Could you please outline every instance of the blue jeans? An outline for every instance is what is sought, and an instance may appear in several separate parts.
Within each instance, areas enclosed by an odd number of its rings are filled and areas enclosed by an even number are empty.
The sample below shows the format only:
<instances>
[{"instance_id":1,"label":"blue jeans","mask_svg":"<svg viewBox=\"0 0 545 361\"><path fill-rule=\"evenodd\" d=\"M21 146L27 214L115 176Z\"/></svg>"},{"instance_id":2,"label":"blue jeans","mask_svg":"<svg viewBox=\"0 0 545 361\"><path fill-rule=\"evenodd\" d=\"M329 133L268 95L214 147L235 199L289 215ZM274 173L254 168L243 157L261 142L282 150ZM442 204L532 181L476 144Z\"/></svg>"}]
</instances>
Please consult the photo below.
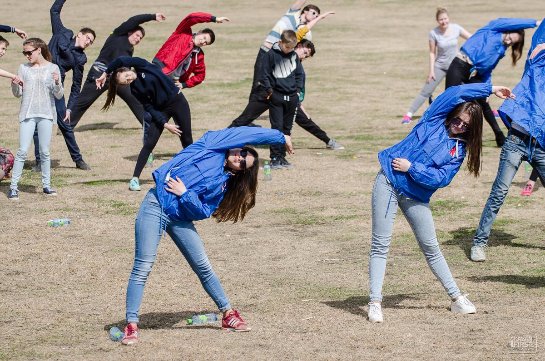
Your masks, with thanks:
<instances>
[{"instance_id":1,"label":"blue jeans","mask_svg":"<svg viewBox=\"0 0 545 361\"><path fill-rule=\"evenodd\" d=\"M126 299L126 321L138 323L139 310L142 301L145 284L156 258L158 246L164 229L168 233L191 267L198 277L205 290L221 311L229 310L231 306L218 278L213 270L206 254L202 240L199 236L192 222L188 221L173 221L163 212L156 195L156 191L153 187L146 195L141 205L135 224L135 255L133 267L128 284Z\"/></svg>"},{"instance_id":2,"label":"blue jeans","mask_svg":"<svg viewBox=\"0 0 545 361\"><path fill-rule=\"evenodd\" d=\"M382 301L382 289L386 268L386 261L392 235L394 220L399 206L410 225L429 266L434 274L441 283L451 298L457 298L461 293L455 282L444 257L441 253L437 239L433 220L429 204L414 200L398 194L381 170L376 177L372 197L372 239L370 252L369 271L370 301Z\"/></svg>"},{"instance_id":3,"label":"blue jeans","mask_svg":"<svg viewBox=\"0 0 545 361\"><path fill-rule=\"evenodd\" d=\"M528 160L543 178L545 175L545 150L538 145L531 145L528 141L524 141L510 131L501 150L498 171L489 196L481 216L480 221L473 240L473 246L483 246L487 245L493 223L507 195L510 186L522 161ZM533 150L531 159L529 159L529 151Z\"/></svg>"}]
</instances>

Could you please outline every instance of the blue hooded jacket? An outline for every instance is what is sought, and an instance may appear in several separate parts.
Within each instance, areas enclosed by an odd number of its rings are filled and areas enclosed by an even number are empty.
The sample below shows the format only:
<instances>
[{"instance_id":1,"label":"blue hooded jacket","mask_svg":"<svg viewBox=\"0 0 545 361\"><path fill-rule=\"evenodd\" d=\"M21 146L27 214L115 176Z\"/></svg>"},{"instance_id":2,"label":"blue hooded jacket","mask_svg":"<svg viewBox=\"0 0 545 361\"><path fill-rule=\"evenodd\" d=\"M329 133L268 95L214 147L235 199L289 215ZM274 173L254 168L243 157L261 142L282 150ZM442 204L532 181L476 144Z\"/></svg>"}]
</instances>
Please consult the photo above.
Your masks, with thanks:
<instances>
[{"instance_id":1,"label":"blue hooded jacket","mask_svg":"<svg viewBox=\"0 0 545 361\"><path fill-rule=\"evenodd\" d=\"M209 218L218 207L222 200L226 191L227 182L232 173L224 169L227 151L234 148L239 148L248 144L262 145L267 144L285 144L284 134L278 130L253 127L238 127L206 132L199 140L184 149L152 173L156 184L157 198L164 212L173 220L194 221ZM173 178L180 177L187 189L180 197L167 191L165 185L169 177Z\"/></svg>"},{"instance_id":2,"label":"blue hooded jacket","mask_svg":"<svg viewBox=\"0 0 545 361\"><path fill-rule=\"evenodd\" d=\"M535 19L507 18L500 18L490 22L485 26L476 31L464 44L460 50L467 55L472 62L474 69L476 69L483 82L490 82L492 72L498 63L505 55L507 48L503 43L503 33L508 32L512 32L523 29L535 27L537 25Z\"/></svg>"},{"instance_id":3,"label":"blue hooded jacket","mask_svg":"<svg viewBox=\"0 0 545 361\"><path fill-rule=\"evenodd\" d=\"M451 87L441 93L424 114L422 118L405 139L393 146L382 151L378 155L379 161L386 176L398 193L421 202L428 203L431 196L437 189L447 186L457 173L466 155L465 144L463 140L449 136L449 132L444 123L449 113L458 105L464 102L487 97L491 94L492 86L488 83L475 83ZM412 162L408 172L395 171L391 165L394 158L404 158Z\"/></svg>"},{"instance_id":4,"label":"blue hooded jacket","mask_svg":"<svg viewBox=\"0 0 545 361\"><path fill-rule=\"evenodd\" d=\"M542 22L532 38L532 43L529 50L524 72L521 80L513 90L516 97L515 99L506 99L498 111L502 119L506 125L510 125L508 121L507 116L520 128L526 130L531 136L535 138L541 147L545 149L545 50L541 51L534 59L528 59L531 53L539 43L545 43L545 22Z\"/></svg>"}]
</instances>

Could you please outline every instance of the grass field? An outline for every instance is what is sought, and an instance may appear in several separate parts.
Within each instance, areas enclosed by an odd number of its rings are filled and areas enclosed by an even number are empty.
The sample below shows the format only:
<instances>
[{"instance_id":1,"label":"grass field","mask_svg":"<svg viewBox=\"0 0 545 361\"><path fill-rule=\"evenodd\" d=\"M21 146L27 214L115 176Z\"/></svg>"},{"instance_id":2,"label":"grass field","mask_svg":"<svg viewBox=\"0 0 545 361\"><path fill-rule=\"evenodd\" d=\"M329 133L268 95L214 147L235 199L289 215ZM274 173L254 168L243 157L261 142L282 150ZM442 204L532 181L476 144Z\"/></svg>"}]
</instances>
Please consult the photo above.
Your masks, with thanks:
<instances>
[{"instance_id":1,"label":"grass field","mask_svg":"<svg viewBox=\"0 0 545 361\"><path fill-rule=\"evenodd\" d=\"M343 152L326 150L323 143L296 126L292 135L297 153L288 159L296 166L290 170L273 172L273 181L260 184L257 205L241 224L216 224L212 219L197 224L210 258L232 302L253 328L246 335L223 332L216 327L188 328L183 319L197 312L214 311L214 306L169 238L163 239L157 261L147 285L141 312L141 342L135 347L122 347L108 339L107 330L113 325L124 326L124 297L134 251L134 218L144 194L153 184L149 167L142 174L144 192L129 192L128 184L141 143L141 129L121 100L107 114L100 111L104 96L86 114L75 132L84 156L93 170L86 172L75 169L61 136L52 136L52 183L60 195L54 199L41 196L40 176L26 168L20 183L20 202L7 200L8 181L0 182L0 360L220 360L231 359L256 360L436 360L441 359L544 360L545 242L544 210L545 192L541 186L529 199L518 196L525 179L520 171L493 228L487 262L476 265L467 259L472 237L496 173L499 152L489 127L485 125L482 176L476 180L462 169L449 187L436 192L431 203L442 250L459 285L477 307L476 315L460 316L448 312L449 299L428 268L406 221L400 216L396 222L384 288L384 324L370 324L366 319L371 186L379 168L375 153L403 138L413 125L401 126L400 119L427 77L427 33L434 25L435 8L439 5L449 8L451 20L472 32L496 17L544 17L543 6L539 1L495 2L484 1L316 0L323 11L334 10L338 13L318 24L312 34L318 54L304 65L307 73L306 109L329 134L347 147ZM210 24L217 34L216 43L206 49L207 78L204 84L184 92L191 106L195 140L207 130L225 128L246 105L255 57L265 35L290 5L290 1L258 2L243 0L184 2L167 0L141 1L69 0L62 13L65 26L75 29L85 25L97 29L97 41L87 52L90 64L96 57L108 33L128 17L140 13L164 12L167 22L145 24L147 35L134 55L150 59L183 16L192 11L205 11L232 19L229 24ZM18 26L34 36L50 39L49 8L52 1L3 0L0 23ZM12 96L8 80L0 80L0 144L17 151L19 101ZM494 71L494 84L514 87L520 78L524 63L512 69L507 56ZM12 46L0 61L0 68L14 72L24 59L18 37L7 33ZM157 167L179 150L179 142L166 131L155 150ZM73 224L63 228L48 228L47 219L69 216ZM492 98L493 109L502 103Z\"/></svg>"}]
</instances>

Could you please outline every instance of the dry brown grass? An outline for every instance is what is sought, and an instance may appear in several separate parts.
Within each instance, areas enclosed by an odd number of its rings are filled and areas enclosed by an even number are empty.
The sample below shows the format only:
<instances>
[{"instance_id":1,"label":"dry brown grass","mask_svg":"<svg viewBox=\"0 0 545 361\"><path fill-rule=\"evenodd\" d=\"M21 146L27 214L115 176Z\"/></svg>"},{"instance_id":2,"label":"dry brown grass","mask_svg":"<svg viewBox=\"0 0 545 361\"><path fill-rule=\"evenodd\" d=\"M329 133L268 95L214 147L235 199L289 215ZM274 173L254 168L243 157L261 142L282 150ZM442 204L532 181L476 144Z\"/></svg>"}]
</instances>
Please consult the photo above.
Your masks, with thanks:
<instances>
[{"instance_id":1,"label":"dry brown grass","mask_svg":"<svg viewBox=\"0 0 545 361\"><path fill-rule=\"evenodd\" d=\"M12 203L0 195L0 251L2 262L0 285L0 359L38 360L51 359L158 359L328 360L333 359L543 359L544 338L545 268L543 210L545 192L542 187L528 199L518 196L523 176L518 175L494 228L487 263L475 265L466 259L471 238L495 175L499 150L495 148L491 131L486 128L483 171L478 180L461 171L449 188L439 191L432 200L442 249L459 284L479 309L475 316L456 316L447 311L448 299L426 265L406 221L398 218L385 281L385 323L377 326L366 321L368 251L370 235L370 192L377 169L376 152L404 137L409 128L400 126L400 117L424 81L427 64L427 31L434 25L435 1L316 1L324 10L333 9L338 13L317 26L314 35L318 55L305 65L308 75L306 108L326 131L346 146L346 151L328 152L319 141L297 127L294 131L295 152L293 170L274 172L272 182L261 184L256 207L242 224L226 225L209 220L197 223L211 259L231 299L254 328L249 334L231 334L212 328L186 328L182 319L194 313L214 310L214 306L169 238L163 240L142 305L141 344L127 348L108 340L106 330L113 324L123 325L126 281L132 265L134 217L145 192L128 192L127 185L140 145L140 132L132 115L121 101L110 113L100 113L98 103L83 117L77 136L86 159L93 169L87 173L75 169L60 135L53 138L53 184L60 192L56 199L46 199L40 193L39 176L26 169L21 182L21 201ZM186 2L159 0L152 2L136 1L70 0L62 16L67 26L75 29L84 24L98 29L97 43L87 53L92 62L108 33L123 20L136 13L164 11L168 22L146 24L147 36L135 54L149 59L186 12L203 10L231 18L231 24L211 26L217 31L217 43L206 49L208 71L206 84L185 92L192 108L195 139L207 130L223 128L241 111L246 102L254 59L263 37L289 4L286 0L263 4L245 0ZM543 17L543 8L538 1L494 2L459 0L440 3L449 8L452 20L473 31L495 16ZM49 39L48 1L4 1L0 22L24 28L31 34ZM18 101L12 97L6 80L1 88L0 143L16 151L18 144ZM520 77L522 66L511 68L506 57L495 72L494 83L514 86ZM531 354L513 354L509 344L513 337L537 336L538 352ZM18 39L10 35L11 46L0 67L14 71L23 59ZM166 133L155 150L161 164L177 151L178 143ZM55 229L46 227L47 219L68 216L74 221L70 227ZM142 176L146 191L152 184L148 168ZM7 193L8 183L1 182L0 192Z\"/></svg>"}]
</instances>

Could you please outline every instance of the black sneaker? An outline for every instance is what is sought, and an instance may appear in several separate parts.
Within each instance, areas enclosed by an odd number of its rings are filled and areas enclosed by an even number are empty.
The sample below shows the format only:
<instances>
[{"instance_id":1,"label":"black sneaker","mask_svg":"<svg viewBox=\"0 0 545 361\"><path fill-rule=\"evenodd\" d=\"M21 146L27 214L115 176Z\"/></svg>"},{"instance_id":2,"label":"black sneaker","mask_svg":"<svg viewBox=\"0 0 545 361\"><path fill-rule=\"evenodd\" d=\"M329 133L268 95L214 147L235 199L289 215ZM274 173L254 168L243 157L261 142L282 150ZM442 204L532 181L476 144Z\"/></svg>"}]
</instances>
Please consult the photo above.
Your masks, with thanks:
<instances>
[{"instance_id":1,"label":"black sneaker","mask_svg":"<svg viewBox=\"0 0 545 361\"><path fill-rule=\"evenodd\" d=\"M76 168L83 170L91 170L90 166L83 160L81 160L76 162Z\"/></svg>"},{"instance_id":2,"label":"black sneaker","mask_svg":"<svg viewBox=\"0 0 545 361\"><path fill-rule=\"evenodd\" d=\"M293 165L291 163L287 161L285 157L281 157L280 160L281 163L284 168L289 169L293 167Z\"/></svg>"},{"instance_id":3,"label":"black sneaker","mask_svg":"<svg viewBox=\"0 0 545 361\"><path fill-rule=\"evenodd\" d=\"M19 193L17 189L10 189L9 193L8 194L8 199L13 201L17 201L19 200L19 196L18 193Z\"/></svg>"},{"instance_id":4,"label":"black sneaker","mask_svg":"<svg viewBox=\"0 0 545 361\"><path fill-rule=\"evenodd\" d=\"M272 158L270 162L271 169L283 169L284 167L282 163L282 162L281 158Z\"/></svg>"},{"instance_id":5,"label":"black sneaker","mask_svg":"<svg viewBox=\"0 0 545 361\"><path fill-rule=\"evenodd\" d=\"M50 188L43 188L43 192L45 195L52 196L57 196L57 192L54 190Z\"/></svg>"}]
</instances>

